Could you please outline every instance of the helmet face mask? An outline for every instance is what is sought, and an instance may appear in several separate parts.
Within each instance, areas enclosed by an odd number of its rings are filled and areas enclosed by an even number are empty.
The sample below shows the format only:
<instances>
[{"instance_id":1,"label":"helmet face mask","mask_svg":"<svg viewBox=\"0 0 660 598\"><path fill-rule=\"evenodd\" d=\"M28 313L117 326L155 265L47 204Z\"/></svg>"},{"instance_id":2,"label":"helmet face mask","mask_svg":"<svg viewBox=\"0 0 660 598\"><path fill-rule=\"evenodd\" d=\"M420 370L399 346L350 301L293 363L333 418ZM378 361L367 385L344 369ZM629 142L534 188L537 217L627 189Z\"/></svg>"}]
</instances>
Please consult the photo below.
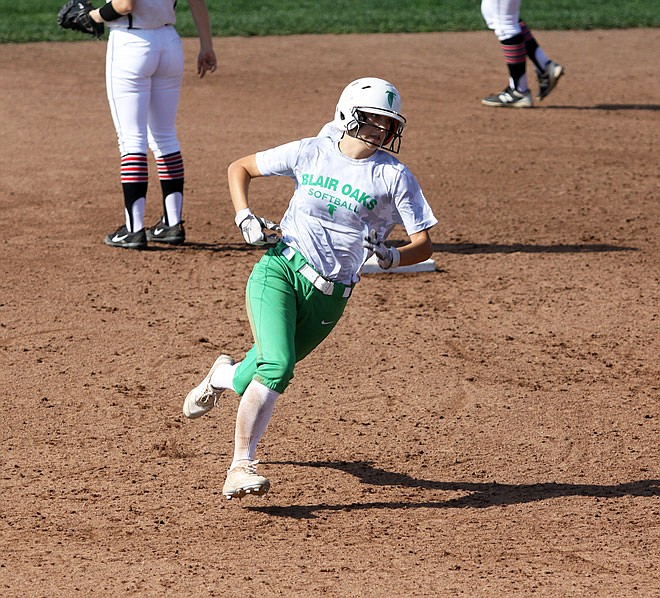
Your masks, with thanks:
<instances>
[{"instance_id":1,"label":"helmet face mask","mask_svg":"<svg viewBox=\"0 0 660 598\"><path fill-rule=\"evenodd\" d=\"M379 148L385 149L393 153L398 153L400 148L402 133L407 120L401 115L401 98L397 89L390 83L382 79L369 77L356 80L349 84L343 91L339 99L335 112L334 125L338 128L346 131L349 135ZM372 140L374 129L387 132L379 141Z\"/></svg>"},{"instance_id":2,"label":"helmet face mask","mask_svg":"<svg viewBox=\"0 0 660 598\"><path fill-rule=\"evenodd\" d=\"M391 116L372 112L369 107L359 108L353 108L352 120L349 124L352 128L347 129L347 134L361 140L380 149L385 149L395 154L399 152L404 124Z\"/></svg>"}]
</instances>

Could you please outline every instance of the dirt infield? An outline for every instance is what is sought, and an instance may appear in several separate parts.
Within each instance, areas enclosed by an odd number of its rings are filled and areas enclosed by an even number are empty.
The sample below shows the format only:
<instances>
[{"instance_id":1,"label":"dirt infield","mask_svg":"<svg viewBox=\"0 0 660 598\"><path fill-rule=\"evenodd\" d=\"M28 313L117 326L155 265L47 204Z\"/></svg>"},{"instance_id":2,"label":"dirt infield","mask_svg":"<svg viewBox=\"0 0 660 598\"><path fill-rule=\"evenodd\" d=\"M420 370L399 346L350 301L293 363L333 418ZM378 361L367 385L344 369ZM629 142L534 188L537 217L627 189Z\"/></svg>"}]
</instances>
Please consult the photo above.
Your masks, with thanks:
<instances>
[{"instance_id":1,"label":"dirt infield","mask_svg":"<svg viewBox=\"0 0 660 598\"><path fill-rule=\"evenodd\" d=\"M0 594L5 597L114 596L660 596L659 314L660 246L660 79L657 75L660 30L539 32L539 41L568 71L554 95L532 111L485 109L478 99L504 86L504 67L492 33L217 39L220 70L201 82L194 77L195 40L185 40L187 68L179 121L186 171L187 246L135 252L106 247L101 238L123 221L117 146L104 91L104 43L0 45L2 239L0 493ZM343 84L365 74L389 78L400 88L409 122L400 155L420 181L441 223L434 230L436 273L364 276L333 336L297 368L293 383L281 399L258 454L273 489L267 497L228 502L219 494L231 453L236 397L229 398L206 418L188 422L181 414L182 399L222 351L239 357L252 343L242 294L249 271L262 252L244 245L233 223L225 173L229 161L246 153L314 133L330 118ZM289 199L290 181L256 181L253 187L253 206L266 216L279 218ZM149 222L161 214L158 184L150 156Z\"/></svg>"}]
</instances>

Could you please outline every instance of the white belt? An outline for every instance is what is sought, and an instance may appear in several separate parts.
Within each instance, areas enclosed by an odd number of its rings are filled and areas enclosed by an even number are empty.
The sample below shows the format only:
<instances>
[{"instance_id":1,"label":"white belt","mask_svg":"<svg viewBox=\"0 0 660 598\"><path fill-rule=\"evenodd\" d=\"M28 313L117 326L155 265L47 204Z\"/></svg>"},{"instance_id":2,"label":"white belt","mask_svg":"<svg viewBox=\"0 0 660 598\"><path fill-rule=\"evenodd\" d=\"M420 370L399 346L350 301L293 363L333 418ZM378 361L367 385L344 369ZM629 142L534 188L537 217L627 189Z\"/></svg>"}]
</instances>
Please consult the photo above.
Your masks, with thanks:
<instances>
[{"instance_id":1,"label":"white belt","mask_svg":"<svg viewBox=\"0 0 660 598\"><path fill-rule=\"evenodd\" d=\"M299 273L312 283L312 285L326 295L333 295L334 291L335 283L324 278L319 274L310 266L305 264L298 269ZM282 251L282 255L289 261L293 258L296 252L292 247L288 246ZM352 287L346 286L343 292L343 298L349 298L352 292Z\"/></svg>"}]
</instances>

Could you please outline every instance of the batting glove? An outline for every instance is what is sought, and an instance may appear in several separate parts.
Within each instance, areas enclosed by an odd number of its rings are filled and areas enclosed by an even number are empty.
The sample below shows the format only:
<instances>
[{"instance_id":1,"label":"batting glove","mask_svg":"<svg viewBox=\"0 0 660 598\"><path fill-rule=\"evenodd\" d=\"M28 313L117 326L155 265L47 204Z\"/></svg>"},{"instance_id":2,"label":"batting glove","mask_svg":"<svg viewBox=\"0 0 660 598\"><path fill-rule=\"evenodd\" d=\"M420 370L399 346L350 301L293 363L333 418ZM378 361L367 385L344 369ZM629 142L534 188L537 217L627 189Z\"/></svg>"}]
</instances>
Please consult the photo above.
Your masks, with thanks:
<instances>
[{"instance_id":1,"label":"batting glove","mask_svg":"<svg viewBox=\"0 0 660 598\"><path fill-rule=\"evenodd\" d=\"M400 262L400 252L395 248L386 246L382 240L379 240L375 231L371 230L368 236L364 238L363 246L369 250L376 254L378 264L380 268L385 270L398 267Z\"/></svg>"},{"instance_id":2,"label":"batting glove","mask_svg":"<svg viewBox=\"0 0 660 598\"><path fill-rule=\"evenodd\" d=\"M280 238L277 233L281 230L277 224L268 219L257 217L251 212L249 208L245 208L237 213L234 221L241 231L246 243L257 246L270 245L277 244Z\"/></svg>"}]
</instances>

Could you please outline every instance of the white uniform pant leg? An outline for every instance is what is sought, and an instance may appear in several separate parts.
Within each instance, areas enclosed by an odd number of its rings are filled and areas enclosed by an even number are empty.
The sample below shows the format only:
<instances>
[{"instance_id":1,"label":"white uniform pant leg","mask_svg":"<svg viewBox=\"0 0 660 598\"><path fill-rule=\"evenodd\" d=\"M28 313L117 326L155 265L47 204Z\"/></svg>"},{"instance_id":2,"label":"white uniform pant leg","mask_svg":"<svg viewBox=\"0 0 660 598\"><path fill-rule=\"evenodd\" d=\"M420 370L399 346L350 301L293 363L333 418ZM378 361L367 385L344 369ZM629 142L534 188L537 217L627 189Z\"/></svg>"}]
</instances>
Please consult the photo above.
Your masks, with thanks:
<instances>
[{"instance_id":1,"label":"white uniform pant leg","mask_svg":"<svg viewBox=\"0 0 660 598\"><path fill-rule=\"evenodd\" d=\"M484 19L489 29L493 30L499 41L507 40L521 33L521 29L519 24L520 16L520 8L521 0L482 0L481 7L481 11Z\"/></svg>"},{"instance_id":2,"label":"white uniform pant leg","mask_svg":"<svg viewBox=\"0 0 660 598\"><path fill-rule=\"evenodd\" d=\"M151 78L151 93L148 117L148 138L149 146L156 158L180 151L180 144L177 136L176 125L176 119L184 68L184 57L181 39L173 27L164 27L158 31L158 42L160 50L160 58L158 66Z\"/></svg>"},{"instance_id":3,"label":"white uniform pant leg","mask_svg":"<svg viewBox=\"0 0 660 598\"><path fill-rule=\"evenodd\" d=\"M132 153L146 154L148 145L148 135L147 128L152 90L151 78L158 65L159 58L158 53L152 51L150 38L142 34L147 32L113 28L110 32L107 50L106 67L106 89L112 117L118 137L118 142L121 155Z\"/></svg>"}]
</instances>

